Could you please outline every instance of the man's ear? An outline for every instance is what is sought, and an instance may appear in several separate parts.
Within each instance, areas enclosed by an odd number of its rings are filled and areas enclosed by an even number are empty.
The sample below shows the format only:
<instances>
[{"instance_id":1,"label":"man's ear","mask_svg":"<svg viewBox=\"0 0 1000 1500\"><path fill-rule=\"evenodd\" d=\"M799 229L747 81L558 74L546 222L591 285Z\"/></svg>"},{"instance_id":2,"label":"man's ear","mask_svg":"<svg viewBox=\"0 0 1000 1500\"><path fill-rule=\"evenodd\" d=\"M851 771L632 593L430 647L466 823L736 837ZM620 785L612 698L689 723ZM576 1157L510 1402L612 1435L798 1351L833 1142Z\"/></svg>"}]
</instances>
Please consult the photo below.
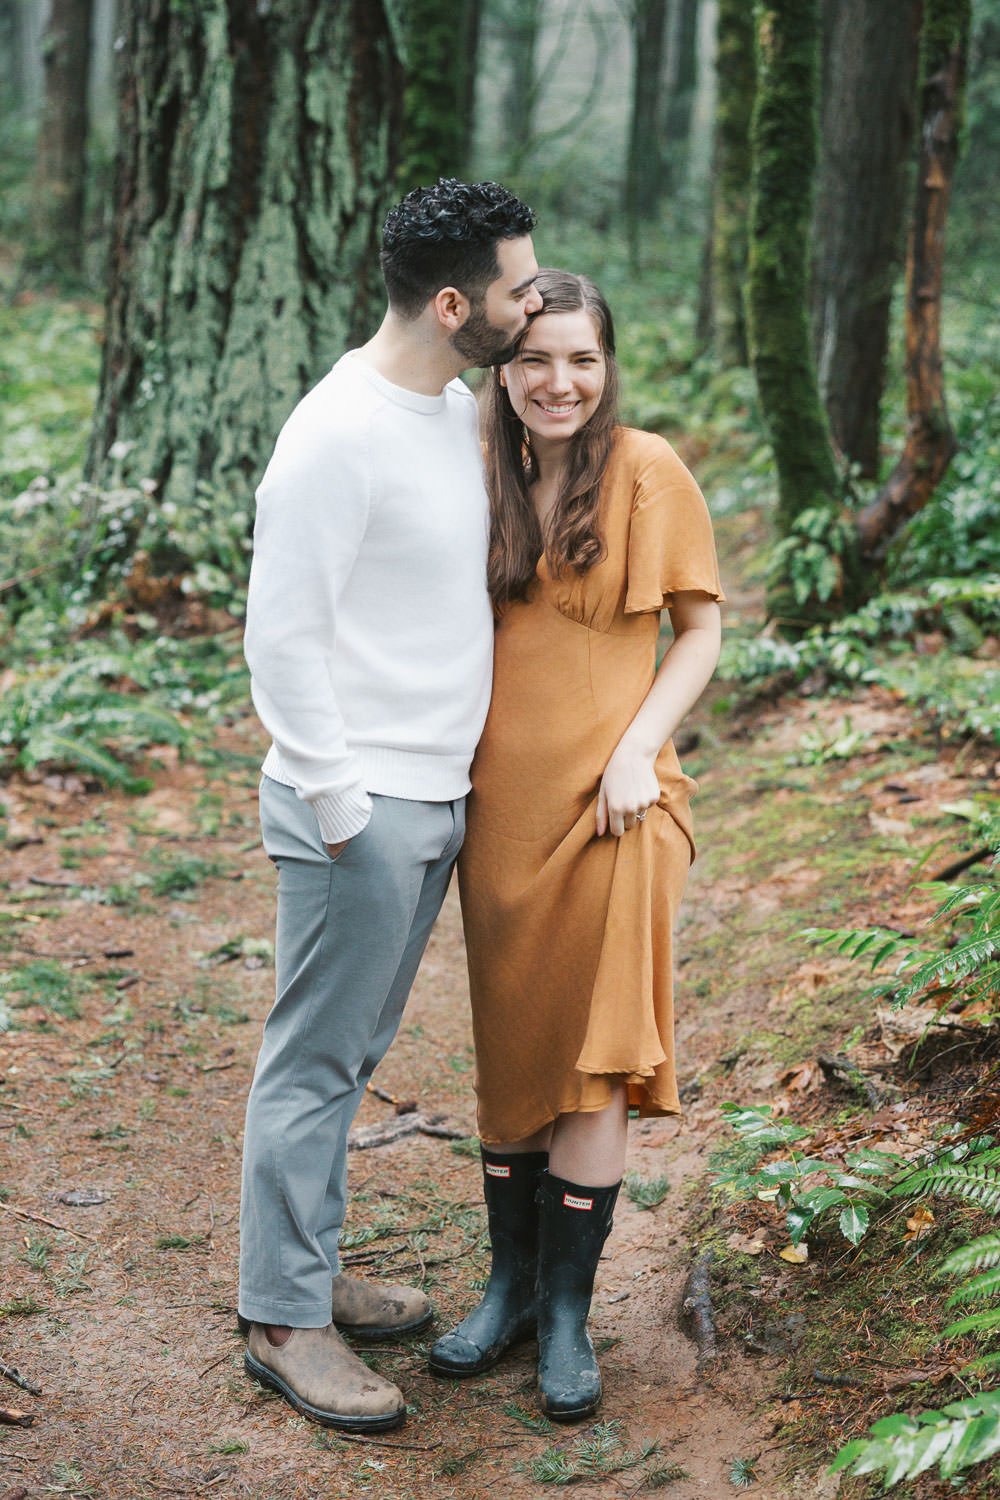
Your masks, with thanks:
<instances>
[{"instance_id":1,"label":"man's ear","mask_svg":"<svg viewBox=\"0 0 1000 1500\"><path fill-rule=\"evenodd\" d=\"M501 386L507 388L506 367L502 365L499 368L499 382Z\"/></svg>"},{"instance_id":2,"label":"man's ear","mask_svg":"<svg viewBox=\"0 0 1000 1500\"><path fill-rule=\"evenodd\" d=\"M450 334L460 329L468 319L471 309L469 299L455 287L448 286L441 289L433 299L433 307L438 321Z\"/></svg>"}]
</instances>

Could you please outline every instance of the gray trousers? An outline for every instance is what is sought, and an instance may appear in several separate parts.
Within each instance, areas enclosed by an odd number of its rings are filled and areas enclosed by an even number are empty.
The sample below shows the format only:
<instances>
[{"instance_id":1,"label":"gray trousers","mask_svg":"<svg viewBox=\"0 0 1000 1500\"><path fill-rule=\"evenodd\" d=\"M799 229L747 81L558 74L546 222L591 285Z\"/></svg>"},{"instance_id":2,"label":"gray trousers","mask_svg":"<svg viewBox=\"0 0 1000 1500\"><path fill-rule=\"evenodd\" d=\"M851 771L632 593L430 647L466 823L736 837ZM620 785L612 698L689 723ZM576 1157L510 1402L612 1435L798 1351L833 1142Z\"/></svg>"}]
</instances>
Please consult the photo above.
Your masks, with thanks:
<instances>
[{"instance_id":1,"label":"gray trousers","mask_svg":"<svg viewBox=\"0 0 1000 1500\"><path fill-rule=\"evenodd\" d=\"M430 931L440 909L464 831L464 800L434 803L374 796L371 821L334 861L326 851L313 810L290 788L264 777L259 801L264 848L279 870L275 1003L266 1021L247 1108L240 1221L240 1312L252 1321L300 1327L323 1327L331 1321L331 1278L339 1269L337 1244L346 1206L347 1136L369 1078L394 1037Z\"/></svg>"}]
</instances>

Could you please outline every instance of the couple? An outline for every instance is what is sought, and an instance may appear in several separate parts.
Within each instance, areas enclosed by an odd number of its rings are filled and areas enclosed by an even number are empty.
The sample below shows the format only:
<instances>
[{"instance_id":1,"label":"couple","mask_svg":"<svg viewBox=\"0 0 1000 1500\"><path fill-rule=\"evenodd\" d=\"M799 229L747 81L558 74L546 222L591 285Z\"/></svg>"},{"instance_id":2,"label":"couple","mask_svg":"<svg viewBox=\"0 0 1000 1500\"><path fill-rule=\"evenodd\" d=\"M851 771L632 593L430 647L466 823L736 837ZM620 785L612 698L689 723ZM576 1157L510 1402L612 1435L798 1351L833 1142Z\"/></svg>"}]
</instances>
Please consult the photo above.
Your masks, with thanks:
<instances>
[{"instance_id":1,"label":"couple","mask_svg":"<svg viewBox=\"0 0 1000 1500\"><path fill-rule=\"evenodd\" d=\"M275 1004L267 1020L248 1105L241 1214L240 1314L247 1371L316 1422L354 1432L382 1431L405 1420L404 1395L356 1356L340 1334L374 1342L424 1330L433 1312L421 1291L366 1282L339 1270L337 1246L346 1203L346 1136L368 1080L392 1039L458 852L476 1042L479 1127L493 1266L481 1304L430 1350L432 1371L457 1378L489 1369L515 1341L538 1334L540 1405L555 1420L578 1420L596 1411L602 1386L586 1326L595 1274L623 1171L628 1113L666 1115L679 1109L672 1059L671 930L691 859L690 789L669 739L708 682L718 657L720 585L708 512L694 481L663 439L617 425L614 329L606 303L588 279L537 267L530 235L534 213L501 186L445 181L410 193L387 217L381 258L389 310L372 340L343 357L289 417L260 487L245 639L256 708L273 741L262 770L261 817L265 849L279 870ZM456 377L468 366L490 367L484 413L485 481L475 400ZM656 670L660 610L668 609L674 641Z\"/></svg>"}]
</instances>

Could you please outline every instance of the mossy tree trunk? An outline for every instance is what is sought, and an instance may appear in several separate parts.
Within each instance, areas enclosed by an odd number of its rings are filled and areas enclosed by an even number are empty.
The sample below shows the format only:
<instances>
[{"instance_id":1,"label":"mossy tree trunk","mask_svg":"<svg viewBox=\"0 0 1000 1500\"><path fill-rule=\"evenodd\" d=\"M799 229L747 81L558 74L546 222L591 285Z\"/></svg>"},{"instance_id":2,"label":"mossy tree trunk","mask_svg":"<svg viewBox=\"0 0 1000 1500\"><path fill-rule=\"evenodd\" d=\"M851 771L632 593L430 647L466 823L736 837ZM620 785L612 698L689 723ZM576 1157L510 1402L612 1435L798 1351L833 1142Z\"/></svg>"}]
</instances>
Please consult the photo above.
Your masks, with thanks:
<instances>
[{"instance_id":1,"label":"mossy tree trunk","mask_svg":"<svg viewBox=\"0 0 1000 1500\"><path fill-rule=\"evenodd\" d=\"M625 210L630 244L634 247L640 223L654 217L662 197L664 185L664 166L660 125L667 13L667 0L633 0L631 21L632 43L632 85L625 180Z\"/></svg>"},{"instance_id":2,"label":"mossy tree trunk","mask_svg":"<svg viewBox=\"0 0 1000 1500\"><path fill-rule=\"evenodd\" d=\"M416 185L432 183L440 176L464 177L470 149L473 120L475 79L481 15L481 0L405 0L402 11L406 69L403 158L399 179L401 193Z\"/></svg>"},{"instance_id":3,"label":"mossy tree trunk","mask_svg":"<svg viewBox=\"0 0 1000 1500\"><path fill-rule=\"evenodd\" d=\"M748 364L748 354L744 298L747 268L747 223L751 175L750 129L755 90L754 31L752 7L743 0L719 0L716 56L717 88L710 245L712 330L717 357L725 368Z\"/></svg>"},{"instance_id":4,"label":"mossy tree trunk","mask_svg":"<svg viewBox=\"0 0 1000 1500\"><path fill-rule=\"evenodd\" d=\"M857 525L863 559L873 564L882 560L887 544L903 523L926 504L947 468L956 446L945 399L940 331L946 224L959 144L971 10L970 0L924 0L921 52L920 147L914 208L907 256L906 343L907 430L901 457L877 498L858 515Z\"/></svg>"},{"instance_id":5,"label":"mossy tree trunk","mask_svg":"<svg viewBox=\"0 0 1000 1500\"><path fill-rule=\"evenodd\" d=\"M88 115L88 81L93 0L52 0L42 43L44 79L32 197L30 262L46 271L78 273L82 271Z\"/></svg>"},{"instance_id":6,"label":"mossy tree trunk","mask_svg":"<svg viewBox=\"0 0 1000 1500\"><path fill-rule=\"evenodd\" d=\"M879 413L884 381L892 293L903 262L905 213L916 101L916 79L921 0L823 0L824 31L821 146L813 227L812 324L820 387L836 448L868 478L876 477L879 466Z\"/></svg>"},{"instance_id":7,"label":"mossy tree trunk","mask_svg":"<svg viewBox=\"0 0 1000 1500\"><path fill-rule=\"evenodd\" d=\"M381 305L377 258L380 224L394 178L402 76L385 8L374 0L276 0L270 5L237 5L234 0L124 0L115 214L102 377L88 468L91 479L153 480L159 495L183 506L199 485L250 496L282 422L300 395L349 346L371 333Z\"/></svg>"},{"instance_id":8,"label":"mossy tree trunk","mask_svg":"<svg viewBox=\"0 0 1000 1500\"><path fill-rule=\"evenodd\" d=\"M817 142L819 30L818 0L758 0L756 11L757 85L752 121L752 168L748 268L748 330L751 358L763 413L773 446L778 482L777 526L780 534L788 538L804 512L837 512L842 492L813 363L807 304L808 243ZM795 598L789 576L775 576L769 599L770 614L786 623L804 623L810 616L810 602ZM784 555L790 565L794 558L786 548Z\"/></svg>"}]
</instances>

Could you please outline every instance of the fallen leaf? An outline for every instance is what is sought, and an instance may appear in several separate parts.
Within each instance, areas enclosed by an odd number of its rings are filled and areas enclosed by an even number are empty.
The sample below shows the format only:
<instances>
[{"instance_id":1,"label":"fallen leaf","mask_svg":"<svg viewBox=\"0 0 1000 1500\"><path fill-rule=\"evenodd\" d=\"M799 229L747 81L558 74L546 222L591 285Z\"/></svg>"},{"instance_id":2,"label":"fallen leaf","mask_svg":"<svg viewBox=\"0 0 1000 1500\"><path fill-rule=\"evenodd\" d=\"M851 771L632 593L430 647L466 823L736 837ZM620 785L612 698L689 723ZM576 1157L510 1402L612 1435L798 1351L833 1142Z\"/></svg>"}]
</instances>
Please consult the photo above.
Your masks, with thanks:
<instances>
[{"instance_id":1,"label":"fallen leaf","mask_svg":"<svg viewBox=\"0 0 1000 1500\"><path fill-rule=\"evenodd\" d=\"M766 1244L760 1234L745 1234L738 1232L734 1232L727 1237L727 1246L735 1252L752 1256L756 1256L764 1252Z\"/></svg>"},{"instance_id":2,"label":"fallen leaf","mask_svg":"<svg viewBox=\"0 0 1000 1500\"><path fill-rule=\"evenodd\" d=\"M814 1086L817 1080L818 1070L817 1065L811 1062L807 1062L800 1065L787 1069L778 1079L779 1086L791 1092L806 1092Z\"/></svg>"},{"instance_id":3,"label":"fallen leaf","mask_svg":"<svg viewBox=\"0 0 1000 1500\"><path fill-rule=\"evenodd\" d=\"M791 1265L803 1265L809 1260L808 1246L803 1242L797 1246L790 1244L779 1251L779 1257Z\"/></svg>"},{"instance_id":4,"label":"fallen leaf","mask_svg":"<svg viewBox=\"0 0 1000 1500\"><path fill-rule=\"evenodd\" d=\"M90 1188L67 1190L55 1195L56 1201L71 1207L88 1207L100 1205L108 1201L109 1195L101 1190Z\"/></svg>"},{"instance_id":5,"label":"fallen leaf","mask_svg":"<svg viewBox=\"0 0 1000 1500\"><path fill-rule=\"evenodd\" d=\"M906 1221L907 1233L903 1236L904 1242L917 1240L929 1233L934 1226L935 1221L933 1212L927 1206L921 1205L916 1208L913 1213Z\"/></svg>"}]
</instances>

